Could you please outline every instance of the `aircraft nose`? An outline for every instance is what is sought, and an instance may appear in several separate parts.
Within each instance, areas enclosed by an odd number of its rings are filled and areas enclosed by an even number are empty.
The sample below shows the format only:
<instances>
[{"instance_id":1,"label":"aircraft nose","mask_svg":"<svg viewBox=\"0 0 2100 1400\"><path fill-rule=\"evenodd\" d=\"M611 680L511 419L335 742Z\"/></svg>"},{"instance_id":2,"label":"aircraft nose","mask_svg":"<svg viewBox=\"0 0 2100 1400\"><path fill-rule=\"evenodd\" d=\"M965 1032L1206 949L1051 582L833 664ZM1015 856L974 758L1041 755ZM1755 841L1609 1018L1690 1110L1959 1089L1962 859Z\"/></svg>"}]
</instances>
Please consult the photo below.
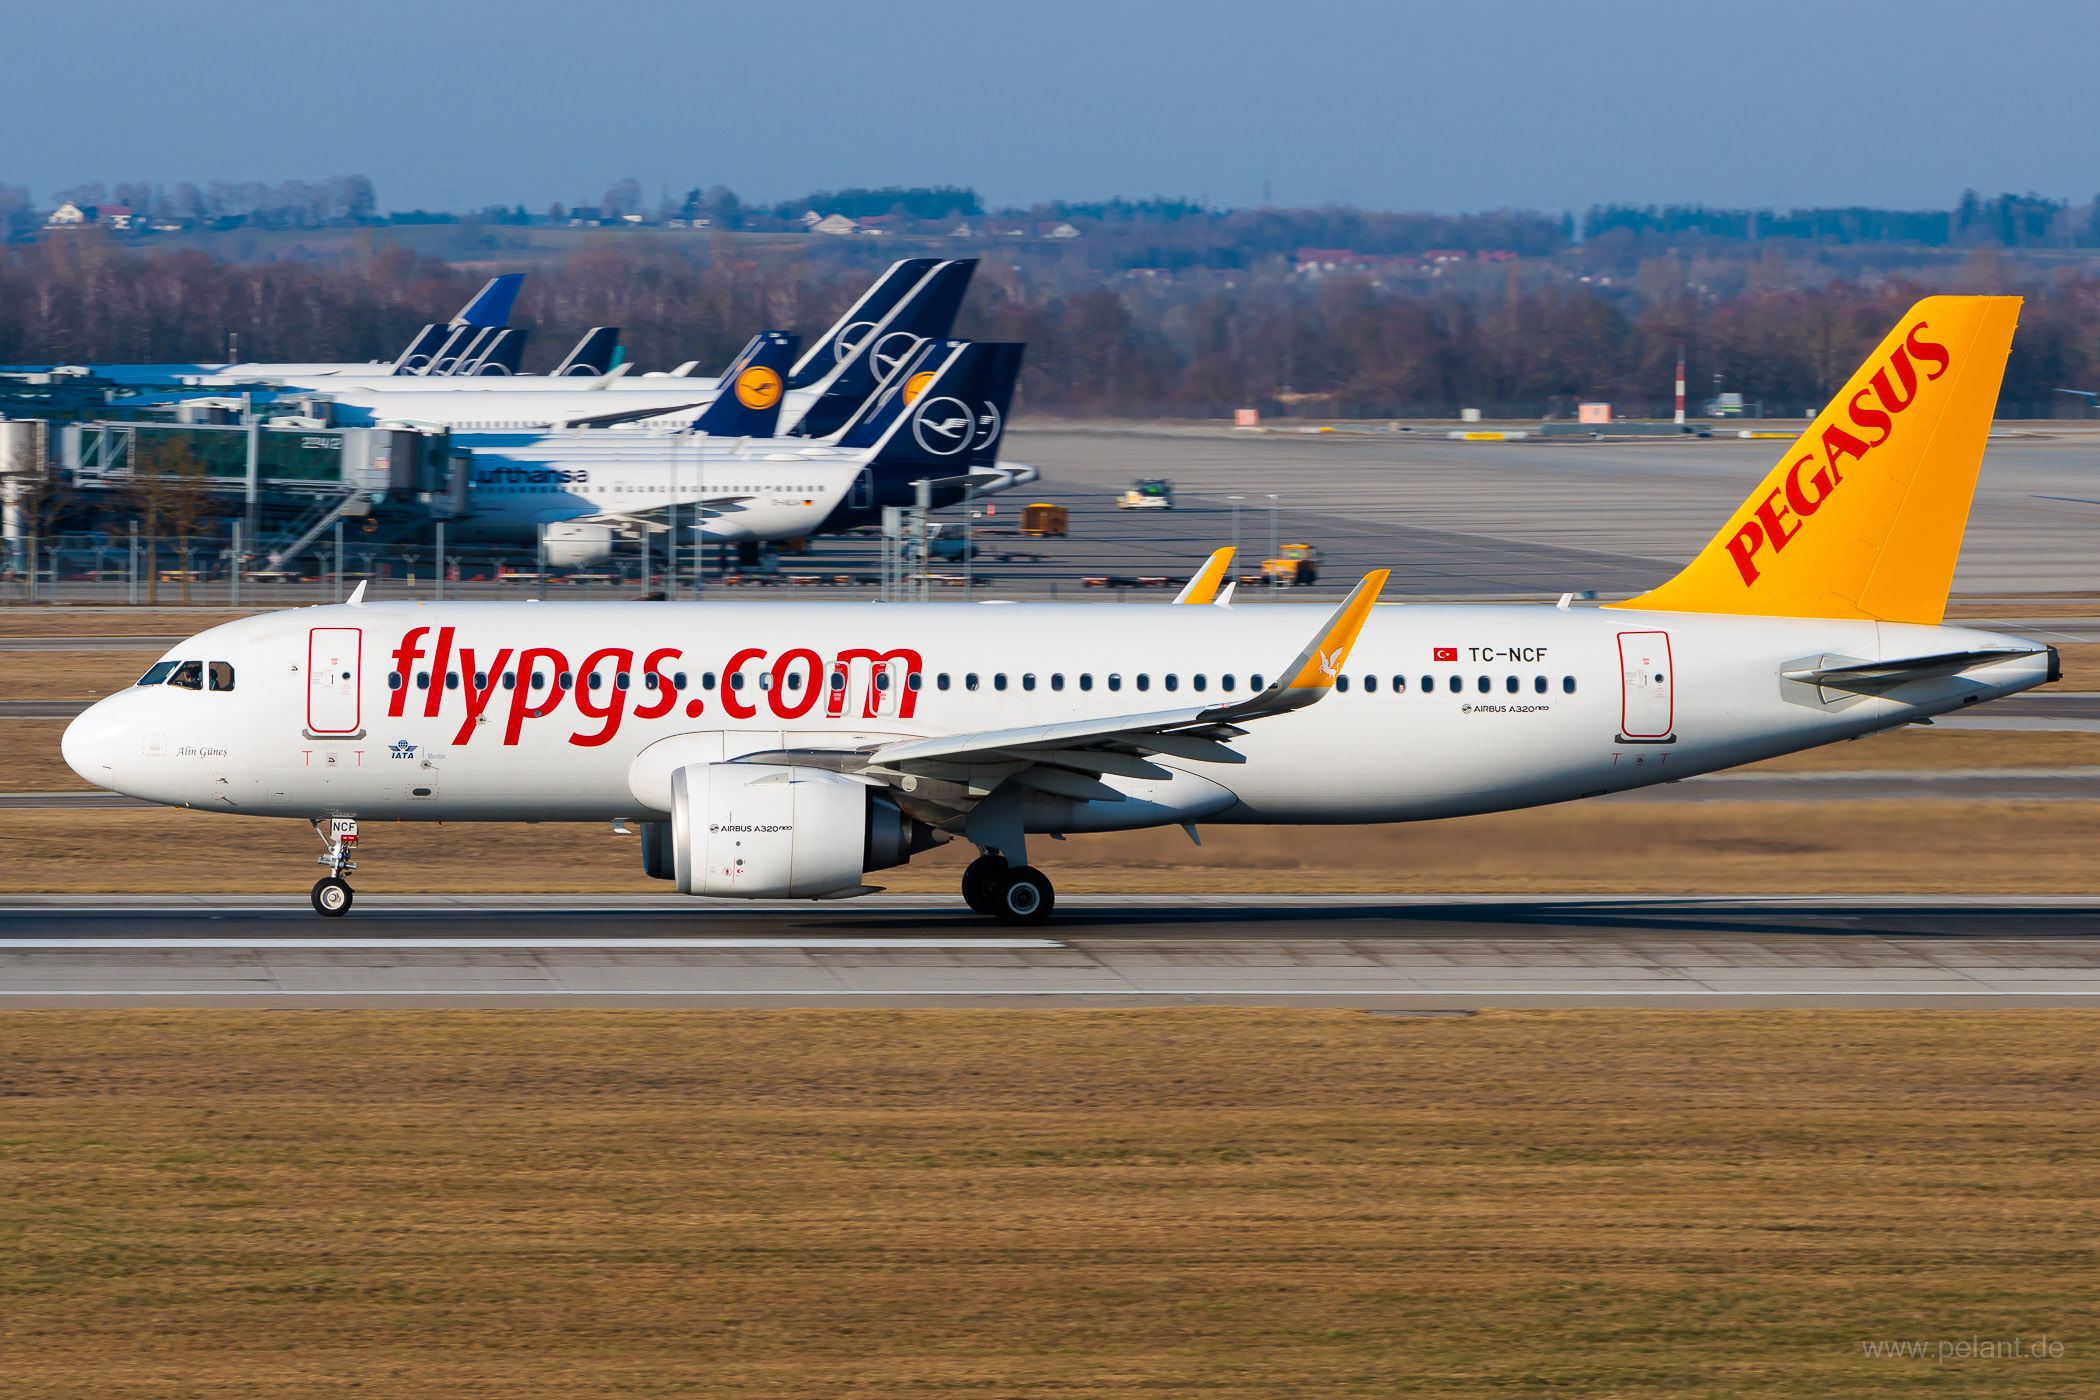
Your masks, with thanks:
<instances>
[{"instance_id":1,"label":"aircraft nose","mask_svg":"<svg viewBox=\"0 0 2100 1400\"><path fill-rule=\"evenodd\" d=\"M114 790L115 768L121 737L121 724L109 700L98 702L73 719L64 732L61 742L62 757L68 766L83 779L99 787Z\"/></svg>"}]
</instances>

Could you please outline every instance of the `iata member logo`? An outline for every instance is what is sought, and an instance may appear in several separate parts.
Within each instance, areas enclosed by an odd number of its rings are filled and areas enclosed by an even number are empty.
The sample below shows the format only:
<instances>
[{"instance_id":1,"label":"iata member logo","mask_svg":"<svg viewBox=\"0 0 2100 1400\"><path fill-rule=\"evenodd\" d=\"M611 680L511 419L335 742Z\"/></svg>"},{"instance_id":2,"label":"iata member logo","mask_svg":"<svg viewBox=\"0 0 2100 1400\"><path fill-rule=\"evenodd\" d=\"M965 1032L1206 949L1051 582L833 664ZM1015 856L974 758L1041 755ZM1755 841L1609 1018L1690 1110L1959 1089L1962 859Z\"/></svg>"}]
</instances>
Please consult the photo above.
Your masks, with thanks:
<instances>
[{"instance_id":1,"label":"iata member logo","mask_svg":"<svg viewBox=\"0 0 2100 1400\"><path fill-rule=\"evenodd\" d=\"M388 746L392 759L410 759L415 757L418 748L413 742L402 740Z\"/></svg>"},{"instance_id":2,"label":"iata member logo","mask_svg":"<svg viewBox=\"0 0 2100 1400\"><path fill-rule=\"evenodd\" d=\"M1458 659L1458 652L1456 647L1435 647L1433 651L1433 661L1438 662L1451 662L1455 663Z\"/></svg>"},{"instance_id":3,"label":"iata member logo","mask_svg":"<svg viewBox=\"0 0 2100 1400\"><path fill-rule=\"evenodd\" d=\"M783 390L783 381L777 370L764 366L750 366L739 375L735 387L736 398L746 408L759 411L771 408L780 401Z\"/></svg>"}]
</instances>

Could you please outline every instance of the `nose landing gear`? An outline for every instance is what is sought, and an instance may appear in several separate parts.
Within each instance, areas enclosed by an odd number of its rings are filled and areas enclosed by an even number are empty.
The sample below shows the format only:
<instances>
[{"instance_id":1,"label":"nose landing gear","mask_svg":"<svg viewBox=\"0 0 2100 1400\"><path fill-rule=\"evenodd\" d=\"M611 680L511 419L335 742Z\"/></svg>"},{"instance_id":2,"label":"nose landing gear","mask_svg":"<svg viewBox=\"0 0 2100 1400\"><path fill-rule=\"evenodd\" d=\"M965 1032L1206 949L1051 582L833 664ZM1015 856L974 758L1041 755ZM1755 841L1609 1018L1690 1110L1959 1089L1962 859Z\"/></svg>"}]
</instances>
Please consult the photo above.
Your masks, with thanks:
<instances>
[{"instance_id":1,"label":"nose landing gear","mask_svg":"<svg viewBox=\"0 0 2100 1400\"><path fill-rule=\"evenodd\" d=\"M311 902L317 913L327 917L339 917L349 912L355 893L342 875L357 868L351 857L358 841L357 824L354 818L329 818L325 827L319 819L312 824L328 846L328 852L317 858L318 863L328 867L331 873L316 882L311 891Z\"/></svg>"}]
</instances>

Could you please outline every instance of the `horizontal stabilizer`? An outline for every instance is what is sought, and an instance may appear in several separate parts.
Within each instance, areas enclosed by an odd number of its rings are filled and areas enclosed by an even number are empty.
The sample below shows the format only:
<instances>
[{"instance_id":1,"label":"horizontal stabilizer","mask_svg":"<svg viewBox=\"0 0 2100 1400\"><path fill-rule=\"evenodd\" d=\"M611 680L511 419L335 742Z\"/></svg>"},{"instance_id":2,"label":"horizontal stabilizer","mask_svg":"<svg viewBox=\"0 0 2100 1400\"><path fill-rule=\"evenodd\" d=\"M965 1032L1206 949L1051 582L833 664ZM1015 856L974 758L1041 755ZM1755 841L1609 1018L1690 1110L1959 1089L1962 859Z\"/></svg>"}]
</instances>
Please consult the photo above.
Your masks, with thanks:
<instances>
[{"instance_id":1,"label":"horizontal stabilizer","mask_svg":"<svg viewBox=\"0 0 2100 1400\"><path fill-rule=\"evenodd\" d=\"M2004 648L1949 653L1840 666L1782 671L1783 679L1834 689L1872 693L1912 681L1957 675L1978 667L2044 654L2047 648L2015 649Z\"/></svg>"}]
</instances>

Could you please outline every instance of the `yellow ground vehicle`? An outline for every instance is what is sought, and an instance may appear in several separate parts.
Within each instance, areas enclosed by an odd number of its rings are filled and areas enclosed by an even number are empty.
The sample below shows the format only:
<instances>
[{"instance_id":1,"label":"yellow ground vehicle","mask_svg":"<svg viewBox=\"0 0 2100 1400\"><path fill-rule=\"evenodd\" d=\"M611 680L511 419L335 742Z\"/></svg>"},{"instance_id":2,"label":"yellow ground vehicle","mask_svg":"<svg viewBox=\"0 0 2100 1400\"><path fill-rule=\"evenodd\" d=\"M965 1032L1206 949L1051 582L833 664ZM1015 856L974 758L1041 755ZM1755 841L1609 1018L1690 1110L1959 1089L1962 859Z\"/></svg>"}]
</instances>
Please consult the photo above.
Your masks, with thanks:
<instances>
[{"instance_id":1,"label":"yellow ground vehicle","mask_svg":"<svg viewBox=\"0 0 2100 1400\"><path fill-rule=\"evenodd\" d=\"M1024 536L1040 538L1050 536L1063 537L1067 534L1068 514L1066 507L1040 502L1027 504L1023 509L1020 533Z\"/></svg>"},{"instance_id":2,"label":"yellow ground vehicle","mask_svg":"<svg viewBox=\"0 0 2100 1400\"><path fill-rule=\"evenodd\" d=\"M1278 557L1263 561L1262 569L1265 579L1272 584L1293 585L1310 585L1317 582L1322 552L1318 547L1304 543L1290 543L1282 545Z\"/></svg>"}]
</instances>

